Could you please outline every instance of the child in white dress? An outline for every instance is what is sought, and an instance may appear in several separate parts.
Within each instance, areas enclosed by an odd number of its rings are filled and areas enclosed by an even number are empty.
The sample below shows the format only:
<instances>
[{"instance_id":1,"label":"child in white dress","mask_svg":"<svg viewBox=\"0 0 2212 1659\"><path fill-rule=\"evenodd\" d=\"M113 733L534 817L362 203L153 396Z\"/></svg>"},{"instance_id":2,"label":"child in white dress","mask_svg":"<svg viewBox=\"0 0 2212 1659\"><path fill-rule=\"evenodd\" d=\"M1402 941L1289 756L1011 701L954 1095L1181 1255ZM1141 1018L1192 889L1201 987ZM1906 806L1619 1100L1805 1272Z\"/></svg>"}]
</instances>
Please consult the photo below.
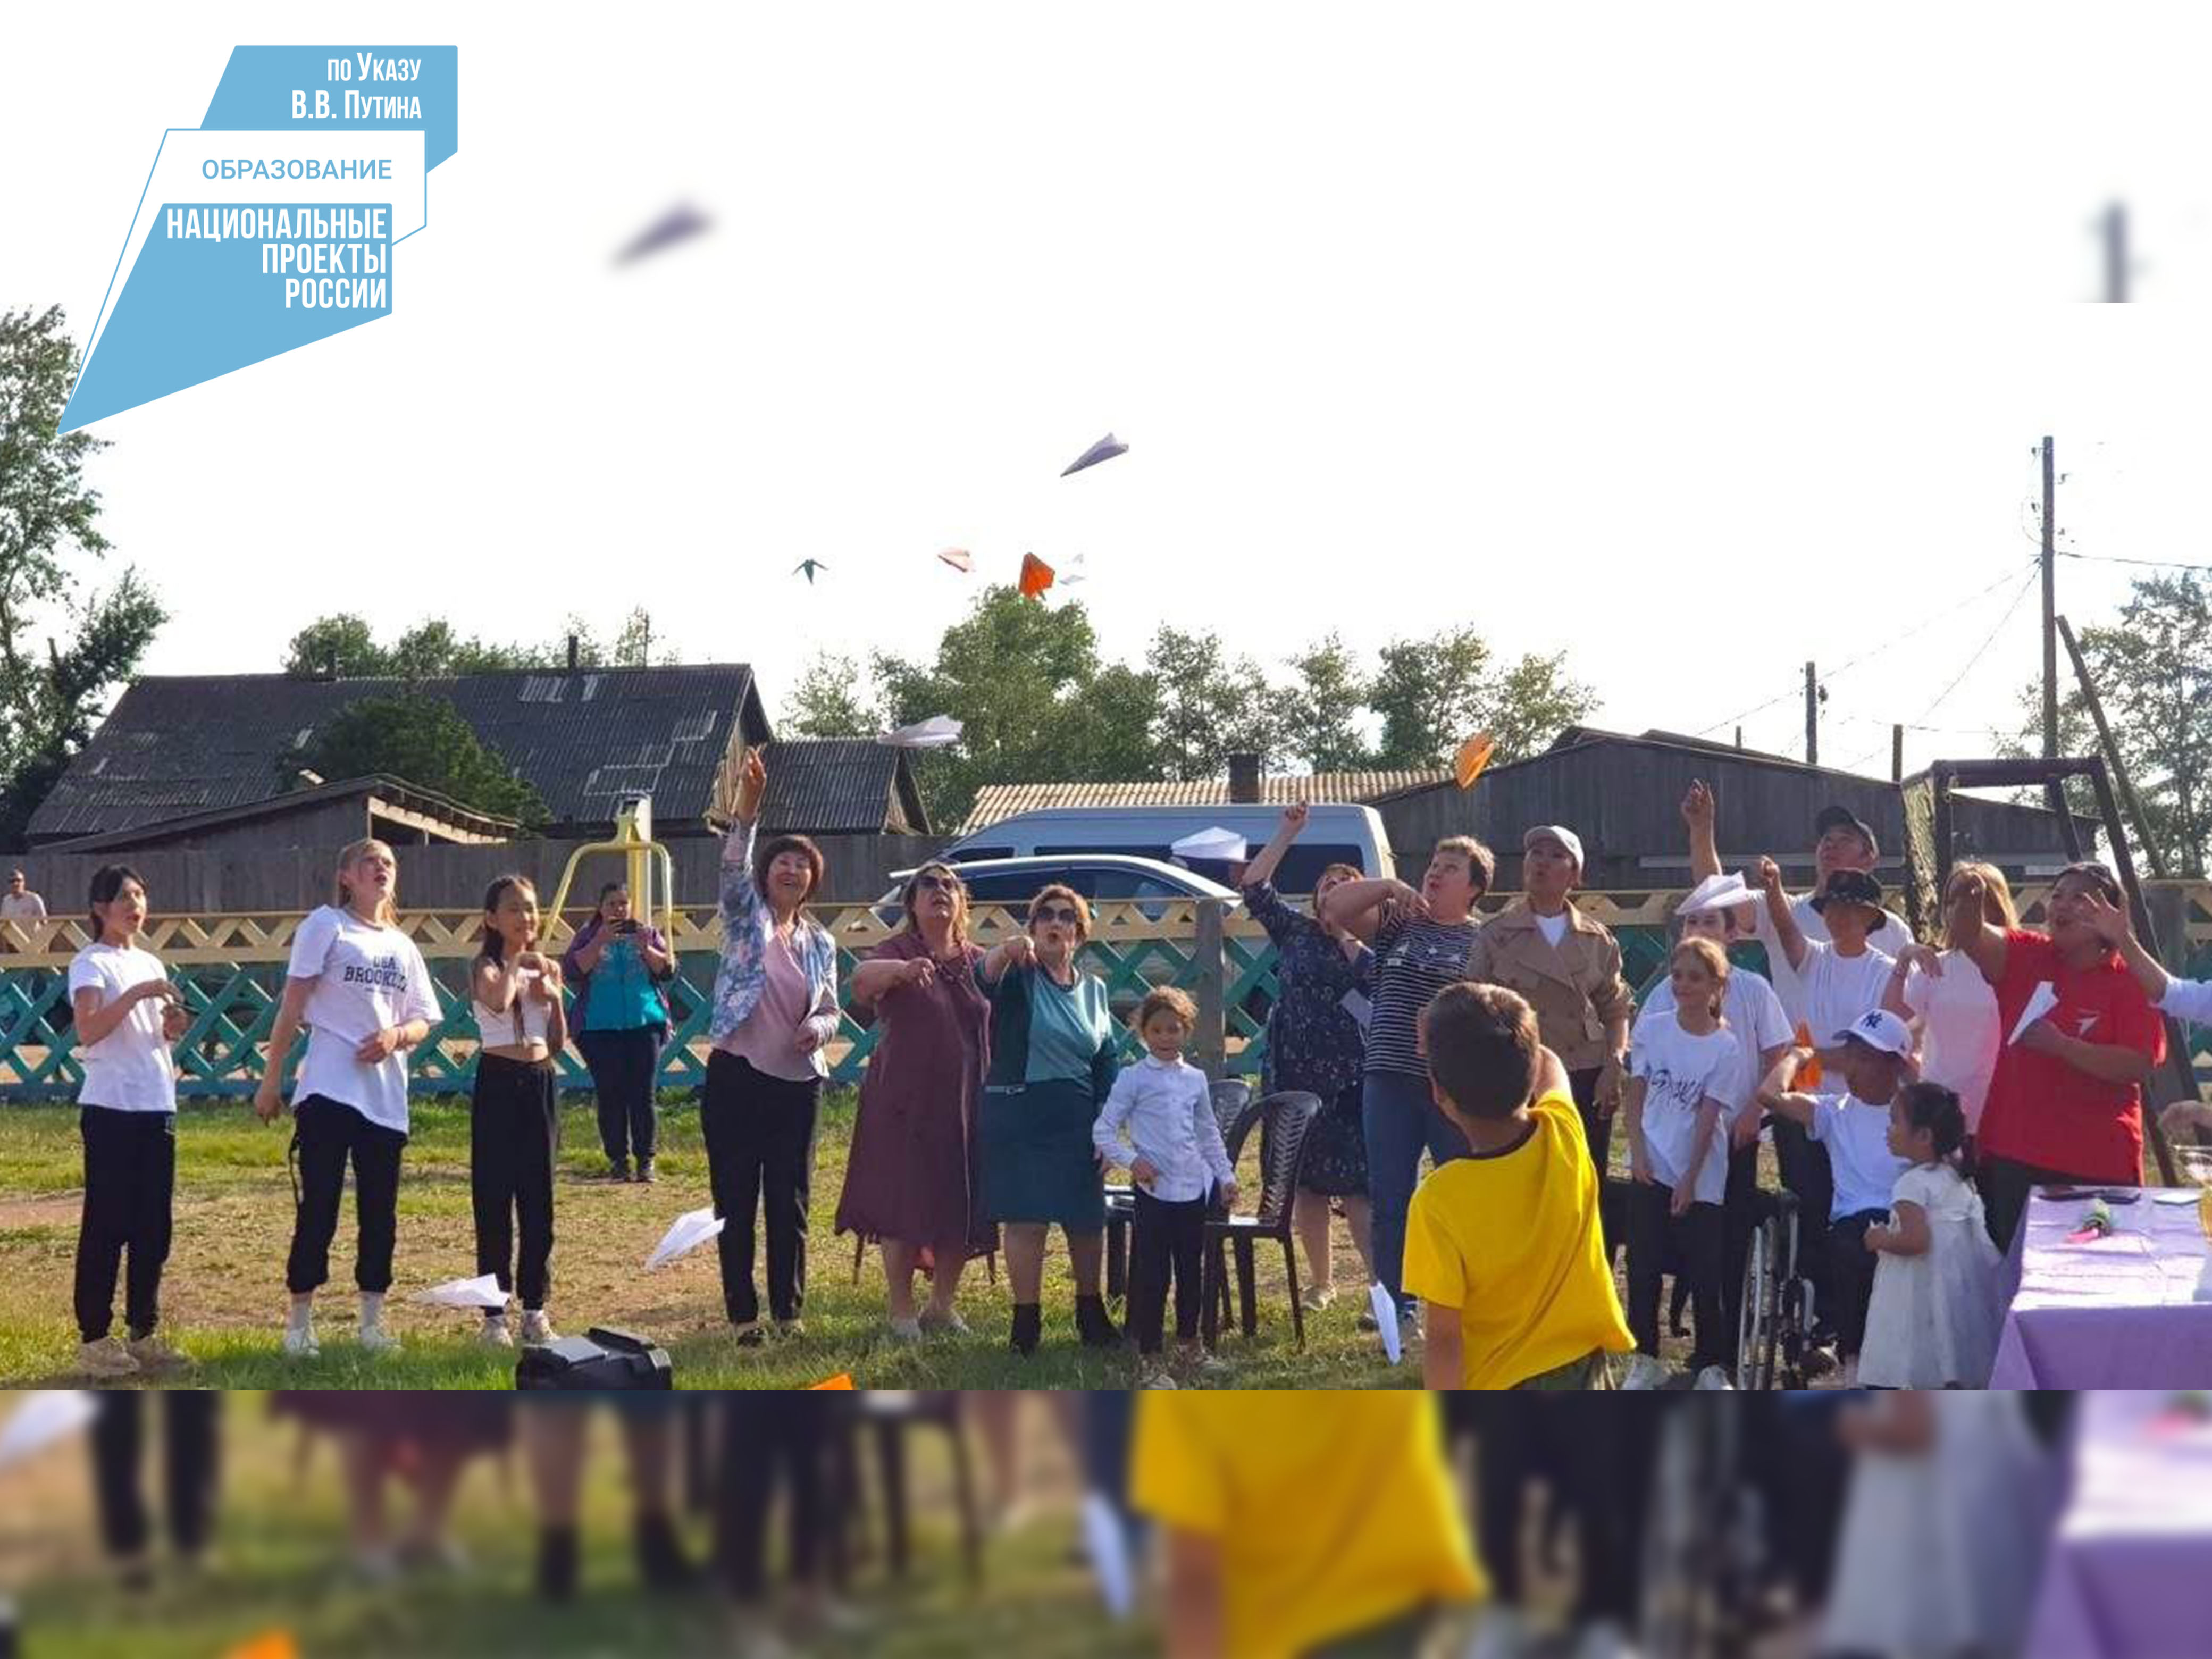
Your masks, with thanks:
<instances>
[{"instance_id":1,"label":"child in white dress","mask_svg":"<svg viewBox=\"0 0 2212 1659\"><path fill-rule=\"evenodd\" d=\"M1980 1389L1987 1384L1996 1346L1998 1258L1986 1231L1981 1200L1957 1163L1966 1134L1964 1111L1957 1093L1940 1085L1923 1082L1901 1087L1891 1103L1888 1148L1911 1165L1896 1182L1888 1224L1868 1228L1864 1248L1878 1255L1858 1374L1861 1386L1890 1389Z\"/></svg>"}]
</instances>

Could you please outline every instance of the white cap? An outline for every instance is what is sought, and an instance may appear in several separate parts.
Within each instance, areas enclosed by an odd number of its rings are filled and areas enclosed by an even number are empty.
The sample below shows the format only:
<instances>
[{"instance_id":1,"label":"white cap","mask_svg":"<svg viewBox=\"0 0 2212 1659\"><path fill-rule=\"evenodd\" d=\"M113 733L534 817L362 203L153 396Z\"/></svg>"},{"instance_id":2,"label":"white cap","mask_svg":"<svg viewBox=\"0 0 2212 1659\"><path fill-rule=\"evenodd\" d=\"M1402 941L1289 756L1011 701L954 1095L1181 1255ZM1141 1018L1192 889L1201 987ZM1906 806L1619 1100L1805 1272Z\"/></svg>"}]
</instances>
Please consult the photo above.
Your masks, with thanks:
<instances>
[{"instance_id":1,"label":"white cap","mask_svg":"<svg viewBox=\"0 0 2212 1659\"><path fill-rule=\"evenodd\" d=\"M1554 839L1567 850L1579 871L1583 865L1584 860L1583 846L1578 837L1570 830L1559 825L1540 825L1531 828L1523 836L1524 854L1534 841L1541 836Z\"/></svg>"},{"instance_id":2,"label":"white cap","mask_svg":"<svg viewBox=\"0 0 2212 1659\"><path fill-rule=\"evenodd\" d=\"M1874 1009L1863 1015L1846 1030L1836 1034L1836 1041L1856 1040L1877 1050L1903 1058L1911 1055L1912 1046L1911 1034L1904 1019L1885 1009Z\"/></svg>"},{"instance_id":3,"label":"white cap","mask_svg":"<svg viewBox=\"0 0 2212 1659\"><path fill-rule=\"evenodd\" d=\"M1731 909L1756 902L1759 895L1752 890L1740 874L1716 874L1703 880L1679 905L1677 915L1688 915L1711 911Z\"/></svg>"},{"instance_id":4,"label":"white cap","mask_svg":"<svg viewBox=\"0 0 2212 1659\"><path fill-rule=\"evenodd\" d=\"M1177 858L1237 863L1247 858L1247 839L1233 831L1215 826L1172 842L1171 852Z\"/></svg>"}]
</instances>

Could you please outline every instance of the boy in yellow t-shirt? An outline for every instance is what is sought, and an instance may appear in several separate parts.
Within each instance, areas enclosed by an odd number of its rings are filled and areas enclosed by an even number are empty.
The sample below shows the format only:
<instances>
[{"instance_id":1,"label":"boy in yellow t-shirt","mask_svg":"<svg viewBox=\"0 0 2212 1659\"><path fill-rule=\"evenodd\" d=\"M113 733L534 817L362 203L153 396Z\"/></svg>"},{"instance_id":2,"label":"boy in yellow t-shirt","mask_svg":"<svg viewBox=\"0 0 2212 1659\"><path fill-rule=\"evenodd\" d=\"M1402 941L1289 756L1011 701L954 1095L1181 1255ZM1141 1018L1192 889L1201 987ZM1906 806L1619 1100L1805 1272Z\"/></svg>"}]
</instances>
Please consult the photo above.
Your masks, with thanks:
<instances>
[{"instance_id":1,"label":"boy in yellow t-shirt","mask_svg":"<svg viewBox=\"0 0 2212 1659\"><path fill-rule=\"evenodd\" d=\"M1423 1012L1420 1030L1436 1106L1467 1138L1472 1155L1436 1167L1415 1193L1408 1215L1402 1274L1407 1289L1427 1302L1423 1379L1430 1389L1577 1390L1611 1386L1608 1355L1632 1350L1602 1243L1598 1183L1562 1063L1540 1044L1534 1011L1511 990L1463 981L1439 991Z\"/></svg>"},{"instance_id":2,"label":"boy in yellow t-shirt","mask_svg":"<svg viewBox=\"0 0 2212 1659\"><path fill-rule=\"evenodd\" d=\"M1131 1501L1164 1528L1168 1571L1166 1650L1170 1659L1293 1659L1293 1656L1412 1655L1440 1608L1486 1595L1455 1492L1434 1400L1407 1392L1149 1394L1137 1402Z\"/></svg>"}]
</instances>

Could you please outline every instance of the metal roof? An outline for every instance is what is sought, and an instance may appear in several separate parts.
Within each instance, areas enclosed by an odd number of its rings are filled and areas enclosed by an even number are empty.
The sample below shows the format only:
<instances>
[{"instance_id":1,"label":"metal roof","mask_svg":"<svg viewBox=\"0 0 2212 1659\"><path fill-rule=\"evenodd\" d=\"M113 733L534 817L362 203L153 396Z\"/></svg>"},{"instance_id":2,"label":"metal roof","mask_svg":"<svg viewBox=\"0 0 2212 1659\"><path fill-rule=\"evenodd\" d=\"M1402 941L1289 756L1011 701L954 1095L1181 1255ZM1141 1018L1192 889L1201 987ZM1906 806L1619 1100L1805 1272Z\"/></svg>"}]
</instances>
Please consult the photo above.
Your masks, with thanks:
<instances>
[{"instance_id":1,"label":"metal roof","mask_svg":"<svg viewBox=\"0 0 2212 1659\"><path fill-rule=\"evenodd\" d=\"M1047 809L1147 806L1205 806L1232 805L1227 779L1194 781L1070 782L988 785L980 789L970 811L957 834L964 837L1022 812ZM1372 805L1395 796L1451 781L1451 774L1442 770L1407 769L1265 777L1261 781L1259 804L1285 806L1301 801L1339 802L1348 805Z\"/></svg>"},{"instance_id":2,"label":"metal roof","mask_svg":"<svg viewBox=\"0 0 2212 1659\"><path fill-rule=\"evenodd\" d=\"M927 819L903 750L865 738L780 740L767 750L768 786L761 822L779 830L813 835L888 833L927 835Z\"/></svg>"},{"instance_id":3,"label":"metal roof","mask_svg":"<svg viewBox=\"0 0 2212 1659\"><path fill-rule=\"evenodd\" d=\"M291 791L243 805L165 818L125 829L46 843L40 850L59 853L92 852L206 830L219 826L318 806L331 801L371 796L472 836L495 838L510 836L518 826L514 820L468 808L441 794L387 775L371 775Z\"/></svg>"},{"instance_id":4,"label":"metal roof","mask_svg":"<svg viewBox=\"0 0 2212 1659\"><path fill-rule=\"evenodd\" d=\"M734 722L743 720L747 741L766 742L770 731L748 665L728 665L495 672L417 682L414 689L449 700L476 732L541 793L554 825L610 822L618 793L641 789L654 794L657 823L703 819ZM265 675L144 678L133 684L32 818L27 835L35 842L109 833L179 816L241 806L281 793L288 779L280 763L351 702L409 690L398 678L322 679Z\"/></svg>"}]
</instances>

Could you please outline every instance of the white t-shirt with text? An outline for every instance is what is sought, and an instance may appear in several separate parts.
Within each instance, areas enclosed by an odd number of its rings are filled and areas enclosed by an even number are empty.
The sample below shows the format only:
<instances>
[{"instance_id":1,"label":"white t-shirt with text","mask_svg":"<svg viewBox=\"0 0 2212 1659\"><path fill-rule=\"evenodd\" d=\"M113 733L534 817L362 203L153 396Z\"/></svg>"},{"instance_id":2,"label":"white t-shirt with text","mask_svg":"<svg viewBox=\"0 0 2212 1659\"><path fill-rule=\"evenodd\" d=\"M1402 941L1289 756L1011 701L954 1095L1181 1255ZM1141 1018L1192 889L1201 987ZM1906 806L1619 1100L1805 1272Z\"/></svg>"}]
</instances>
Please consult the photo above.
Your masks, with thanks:
<instances>
[{"instance_id":1,"label":"white t-shirt with text","mask_svg":"<svg viewBox=\"0 0 2212 1659\"><path fill-rule=\"evenodd\" d=\"M1632 1074L1646 1084L1642 1115L1643 1136L1655 1179L1670 1188L1678 1186L1697 1146L1697 1116L1707 1097L1718 1102L1723 1109L1698 1170L1692 1192L1694 1201L1720 1204L1724 1195L1728 1159L1725 1128L1729 1118L1728 1091L1734 1085L1741 1045L1725 1026L1699 1036L1684 1030L1675 1013L1640 1022L1635 1030L1631 1059Z\"/></svg>"},{"instance_id":2,"label":"white t-shirt with text","mask_svg":"<svg viewBox=\"0 0 2212 1659\"><path fill-rule=\"evenodd\" d=\"M310 1043L295 1085L295 1102L314 1095L351 1107L374 1124L404 1133L408 1129L407 1062L403 1051L372 1066L355 1057L359 1044L379 1031L420 1018L436 1025L441 1016L426 964L413 941L397 927L365 923L350 912L325 905L307 917L295 935L288 975L317 981L305 1009Z\"/></svg>"},{"instance_id":3,"label":"white t-shirt with text","mask_svg":"<svg viewBox=\"0 0 2212 1659\"><path fill-rule=\"evenodd\" d=\"M1763 1078L1762 1058L1767 1050L1789 1046L1794 1033L1772 985L1753 970L1732 968L1724 994L1723 1016L1737 1047L1737 1059L1726 1091L1718 1096L1729 1109L1731 1124L1747 1108L1754 1109L1758 1087ZM1669 978L1662 978L1651 992L1638 1017L1635 1041L1641 1042L1644 1023L1657 1019L1673 1020L1677 1008Z\"/></svg>"},{"instance_id":4,"label":"white t-shirt with text","mask_svg":"<svg viewBox=\"0 0 2212 1659\"><path fill-rule=\"evenodd\" d=\"M124 1019L100 1041L76 1049L85 1076L77 1097L80 1104L125 1111L172 1113L176 1109L175 1079L170 1048L162 1033L165 1001L151 997L136 1002ZM97 989L103 1006L112 1003L139 984L163 980L167 974L160 959L141 947L95 943L81 950L72 960L67 980L71 1002L80 990Z\"/></svg>"}]
</instances>

